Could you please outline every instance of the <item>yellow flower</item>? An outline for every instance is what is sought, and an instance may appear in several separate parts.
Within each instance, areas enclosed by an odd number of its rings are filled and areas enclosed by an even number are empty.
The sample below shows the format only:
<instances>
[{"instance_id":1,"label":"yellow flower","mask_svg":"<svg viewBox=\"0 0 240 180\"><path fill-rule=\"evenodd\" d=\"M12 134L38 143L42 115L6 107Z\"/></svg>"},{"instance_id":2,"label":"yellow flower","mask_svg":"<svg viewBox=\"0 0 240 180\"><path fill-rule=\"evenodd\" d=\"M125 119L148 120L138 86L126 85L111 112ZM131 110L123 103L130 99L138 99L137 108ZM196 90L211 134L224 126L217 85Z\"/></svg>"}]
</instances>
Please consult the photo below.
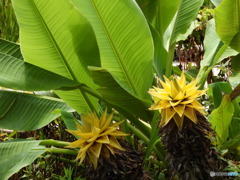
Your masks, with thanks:
<instances>
[{"instance_id":1,"label":"yellow flower","mask_svg":"<svg viewBox=\"0 0 240 180\"><path fill-rule=\"evenodd\" d=\"M196 86L198 79L194 80L188 84L186 84L186 79L183 71L180 78L175 76L171 81L164 76L165 82L160 80L160 84L161 84L163 88L154 87L148 91L155 103L148 109L153 110L159 110L162 116L160 125L161 127L167 125L172 118L173 118L179 129L182 130L183 121L185 115L189 119L195 123L197 123L196 111L200 112L200 113L204 114L204 107L199 103L197 98L202 95L207 91L205 90L198 90L199 86Z\"/></svg>"},{"instance_id":2,"label":"yellow flower","mask_svg":"<svg viewBox=\"0 0 240 180\"><path fill-rule=\"evenodd\" d=\"M86 156L87 154L95 169L96 169L98 161L98 159L102 154L104 157L108 157L110 151L113 155L115 150L115 149L124 150L118 142L116 138L118 136L126 136L128 135L118 130L118 127L123 121L116 123L111 123L112 117L113 117L113 113L107 117L107 110L105 110L101 118L97 117L96 113L89 113L86 115L82 115L81 125L77 122L76 121L77 129L78 130L66 130L70 133L74 135L79 138L79 139L71 143L66 147L71 148L80 148L76 160L80 159L80 163L82 163Z\"/></svg>"}]
</instances>

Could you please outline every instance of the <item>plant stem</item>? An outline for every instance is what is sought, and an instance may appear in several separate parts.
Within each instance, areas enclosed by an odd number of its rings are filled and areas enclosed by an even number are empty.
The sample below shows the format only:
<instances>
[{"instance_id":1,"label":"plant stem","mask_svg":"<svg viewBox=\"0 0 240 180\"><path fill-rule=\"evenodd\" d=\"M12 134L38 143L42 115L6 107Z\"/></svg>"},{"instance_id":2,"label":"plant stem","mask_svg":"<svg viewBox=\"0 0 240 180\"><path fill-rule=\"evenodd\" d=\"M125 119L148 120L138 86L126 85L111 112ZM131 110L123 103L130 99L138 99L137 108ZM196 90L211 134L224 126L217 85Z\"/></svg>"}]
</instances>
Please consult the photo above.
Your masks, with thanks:
<instances>
[{"instance_id":1,"label":"plant stem","mask_svg":"<svg viewBox=\"0 0 240 180\"><path fill-rule=\"evenodd\" d=\"M105 101L105 99L103 99L101 95L87 86L85 85L81 85L80 88L85 92L93 96L94 97L98 98L100 100Z\"/></svg>"},{"instance_id":2,"label":"plant stem","mask_svg":"<svg viewBox=\"0 0 240 180\"><path fill-rule=\"evenodd\" d=\"M230 97L232 102L236 97L240 95L240 84L231 92Z\"/></svg>"},{"instance_id":3,"label":"plant stem","mask_svg":"<svg viewBox=\"0 0 240 180\"><path fill-rule=\"evenodd\" d=\"M69 142L61 141L59 141L50 139L48 140L42 140L39 145L52 146L64 147L70 144Z\"/></svg>"},{"instance_id":4,"label":"plant stem","mask_svg":"<svg viewBox=\"0 0 240 180\"><path fill-rule=\"evenodd\" d=\"M79 153L75 150L65 149L61 148L51 147L52 148L48 148L44 149L46 150L46 152L50 153L65 154L77 156L76 155Z\"/></svg>"},{"instance_id":5,"label":"plant stem","mask_svg":"<svg viewBox=\"0 0 240 180\"><path fill-rule=\"evenodd\" d=\"M57 158L62 161L65 162L73 164L75 164L77 163L73 160L72 160L65 158L54 155L49 156L52 158L58 159Z\"/></svg>"},{"instance_id":6,"label":"plant stem","mask_svg":"<svg viewBox=\"0 0 240 180\"><path fill-rule=\"evenodd\" d=\"M165 167L167 164L165 158L165 153L162 146L161 146L160 142L157 142L155 147L153 149L154 151L160 159L164 164ZM149 138L144 135L143 133L133 126L128 123L128 126L135 135L137 136L147 144L149 143Z\"/></svg>"},{"instance_id":7,"label":"plant stem","mask_svg":"<svg viewBox=\"0 0 240 180\"><path fill-rule=\"evenodd\" d=\"M175 46L176 43L173 43L169 48L167 59L166 65L165 70L166 68L165 75L166 77L170 77L172 73L172 68L173 64L172 66L174 56Z\"/></svg>"}]
</instances>

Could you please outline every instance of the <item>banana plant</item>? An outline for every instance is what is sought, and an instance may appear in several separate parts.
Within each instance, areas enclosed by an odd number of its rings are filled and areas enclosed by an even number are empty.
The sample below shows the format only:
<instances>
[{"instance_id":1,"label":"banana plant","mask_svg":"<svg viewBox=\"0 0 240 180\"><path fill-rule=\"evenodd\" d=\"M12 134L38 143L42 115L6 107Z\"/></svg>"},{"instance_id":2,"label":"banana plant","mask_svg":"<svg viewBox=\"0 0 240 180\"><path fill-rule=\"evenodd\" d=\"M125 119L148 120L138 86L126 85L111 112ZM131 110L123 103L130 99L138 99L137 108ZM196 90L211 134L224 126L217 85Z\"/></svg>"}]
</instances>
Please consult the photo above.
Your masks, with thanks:
<instances>
[{"instance_id":1,"label":"banana plant","mask_svg":"<svg viewBox=\"0 0 240 180\"><path fill-rule=\"evenodd\" d=\"M70 124L72 129L73 118L67 112L76 111L80 114L91 113L101 114L104 110L100 103L104 102L109 107L113 108L123 117L128 119L127 126L133 133L148 144L146 155L150 155L153 150L166 168L165 152L159 139L156 127L156 122L159 112L152 112L148 110L152 103L151 97L147 92L156 82L154 78L154 72L161 80L165 74L169 78L173 72L172 64L176 42L191 33L191 25L195 19L204 0L179 0L175 1L157 0L152 1L146 0L117 0L113 1L107 0L53 0L49 1L31 0L12 0L14 9L20 29L20 45L0 39L0 86L4 88L0 93L0 128L19 130L32 130L39 129L53 120L61 114L70 117L65 119L66 125ZM18 153L7 147L21 147L23 152L18 151L24 157L24 161L16 160L20 163L7 172L0 170L0 175L6 179L21 168L33 162L40 154L50 151L76 155L78 151L59 148L49 149L45 146L67 147L70 143L51 140L33 141L16 141L0 143L0 157L6 154L8 149L12 152L4 163L13 162ZM34 91L50 91L54 91L58 98L35 95ZM206 61L212 65L203 65L202 68L212 68L214 64L218 62L219 57L208 56ZM205 70L200 70L199 76L203 85L206 77ZM31 158L27 159L26 151L31 152ZM21 92L11 92L6 89L21 90ZM214 43L222 45L218 38Z\"/></svg>"}]
</instances>

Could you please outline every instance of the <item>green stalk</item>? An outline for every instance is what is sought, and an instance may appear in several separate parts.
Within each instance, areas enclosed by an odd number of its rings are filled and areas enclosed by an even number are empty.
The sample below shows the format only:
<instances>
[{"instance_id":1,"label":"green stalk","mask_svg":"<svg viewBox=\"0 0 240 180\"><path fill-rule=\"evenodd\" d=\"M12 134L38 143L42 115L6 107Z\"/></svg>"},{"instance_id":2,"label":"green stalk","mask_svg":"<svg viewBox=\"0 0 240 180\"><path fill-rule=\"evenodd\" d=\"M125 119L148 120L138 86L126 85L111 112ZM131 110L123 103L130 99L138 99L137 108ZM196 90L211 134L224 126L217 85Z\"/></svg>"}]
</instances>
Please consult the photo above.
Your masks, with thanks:
<instances>
[{"instance_id":1,"label":"green stalk","mask_svg":"<svg viewBox=\"0 0 240 180\"><path fill-rule=\"evenodd\" d=\"M172 74L172 68L173 64L172 66L174 56L175 46L176 43L173 43L169 48L168 53L166 65L165 70L166 68L165 75L166 77L170 77Z\"/></svg>"},{"instance_id":2,"label":"green stalk","mask_svg":"<svg viewBox=\"0 0 240 180\"><path fill-rule=\"evenodd\" d=\"M128 124L129 124L126 119L121 125L122 128L125 133L130 134L130 130ZM131 144L132 144L133 140L131 136L126 136L125 138L128 143ZM126 117L122 117L124 116L120 114L119 119L120 122L122 120Z\"/></svg>"},{"instance_id":3,"label":"green stalk","mask_svg":"<svg viewBox=\"0 0 240 180\"><path fill-rule=\"evenodd\" d=\"M75 164L77 163L73 160L72 160L65 158L54 155L49 156L52 158L58 159L62 161L68 163ZM82 164L81 163L81 165L82 165Z\"/></svg>"},{"instance_id":4,"label":"green stalk","mask_svg":"<svg viewBox=\"0 0 240 180\"><path fill-rule=\"evenodd\" d=\"M69 145L70 143L69 142L54 140L51 139L47 140L42 140L39 145L49 146L53 146L64 147Z\"/></svg>"},{"instance_id":5,"label":"green stalk","mask_svg":"<svg viewBox=\"0 0 240 180\"><path fill-rule=\"evenodd\" d=\"M131 131L142 140L146 143L150 142L149 141L149 139L139 130L133 126L128 123L128 126Z\"/></svg>"},{"instance_id":6,"label":"green stalk","mask_svg":"<svg viewBox=\"0 0 240 180\"><path fill-rule=\"evenodd\" d=\"M236 97L240 96L240 83L230 94L231 101L233 101Z\"/></svg>"},{"instance_id":7,"label":"green stalk","mask_svg":"<svg viewBox=\"0 0 240 180\"><path fill-rule=\"evenodd\" d=\"M159 141L156 144L156 145L153 149L156 154L160 159L163 162L164 166L165 168L167 164L167 163L165 159L165 153L162 146L161 145ZM129 130L130 128L132 132L147 144L149 143L149 138L144 135L143 133L133 126L128 123Z\"/></svg>"},{"instance_id":8,"label":"green stalk","mask_svg":"<svg viewBox=\"0 0 240 180\"><path fill-rule=\"evenodd\" d=\"M142 122L137 118L135 117L131 114L124 110L120 108L116 107L117 111L118 109L120 113L121 112L125 117L131 121L131 123L133 123L136 128L140 130L146 137L150 137L151 135L151 128L146 124L148 123L144 123Z\"/></svg>"},{"instance_id":9,"label":"green stalk","mask_svg":"<svg viewBox=\"0 0 240 180\"><path fill-rule=\"evenodd\" d=\"M65 149L61 148L51 147L52 148L48 148L44 149L47 151L45 152L51 153L62 154L73 155L75 156L79 153L75 150Z\"/></svg>"}]
</instances>

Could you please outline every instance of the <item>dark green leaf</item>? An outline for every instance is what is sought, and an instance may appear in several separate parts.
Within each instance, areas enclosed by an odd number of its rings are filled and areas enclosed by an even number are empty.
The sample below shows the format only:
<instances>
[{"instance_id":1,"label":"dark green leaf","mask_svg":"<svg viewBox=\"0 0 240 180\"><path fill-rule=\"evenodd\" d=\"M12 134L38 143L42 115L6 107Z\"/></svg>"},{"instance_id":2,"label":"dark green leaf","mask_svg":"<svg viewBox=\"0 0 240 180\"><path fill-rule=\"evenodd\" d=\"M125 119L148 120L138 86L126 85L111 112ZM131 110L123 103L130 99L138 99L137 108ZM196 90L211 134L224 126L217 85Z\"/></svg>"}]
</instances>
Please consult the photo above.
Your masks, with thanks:
<instances>
[{"instance_id":1,"label":"dark green leaf","mask_svg":"<svg viewBox=\"0 0 240 180\"><path fill-rule=\"evenodd\" d=\"M72 109L62 101L60 99L29 94L21 93L6 91L0 91L0 128L10 129L17 130L35 130L40 128L46 125L56 118L60 116L60 114L55 114L51 112L54 110L59 109L67 111L72 111Z\"/></svg>"},{"instance_id":2,"label":"dark green leaf","mask_svg":"<svg viewBox=\"0 0 240 180\"><path fill-rule=\"evenodd\" d=\"M98 90L104 99L111 104L112 104L121 108L129 112L129 113L137 115L137 116L147 120L152 120L148 118L150 117L151 119L151 115L147 109L150 107L151 103L150 101L141 99L132 95L122 88L117 82L114 78L111 73L104 69L100 68L91 67L90 70L95 83L99 85L100 87Z\"/></svg>"},{"instance_id":3,"label":"dark green leaf","mask_svg":"<svg viewBox=\"0 0 240 180\"><path fill-rule=\"evenodd\" d=\"M1 180L7 180L11 176L22 168L33 163L35 159L45 152L44 148L46 147L38 145L42 141L28 140L12 140L14 141L10 141L0 142L0 170L0 174Z\"/></svg>"},{"instance_id":4,"label":"dark green leaf","mask_svg":"<svg viewBox=\"0 0 240 180\"><path fill-rule=\"evenodd\" d=\"M225 95L223 99L222 100L221 105L211 113L209 121L213 124L212 125L213 129L216 131L217 135L218 142L216 142L220 145L226 142L226 141L228 137L229 128L234 112L234 107L229 96L230 95Z\"/></svg>"}]
</instances>

